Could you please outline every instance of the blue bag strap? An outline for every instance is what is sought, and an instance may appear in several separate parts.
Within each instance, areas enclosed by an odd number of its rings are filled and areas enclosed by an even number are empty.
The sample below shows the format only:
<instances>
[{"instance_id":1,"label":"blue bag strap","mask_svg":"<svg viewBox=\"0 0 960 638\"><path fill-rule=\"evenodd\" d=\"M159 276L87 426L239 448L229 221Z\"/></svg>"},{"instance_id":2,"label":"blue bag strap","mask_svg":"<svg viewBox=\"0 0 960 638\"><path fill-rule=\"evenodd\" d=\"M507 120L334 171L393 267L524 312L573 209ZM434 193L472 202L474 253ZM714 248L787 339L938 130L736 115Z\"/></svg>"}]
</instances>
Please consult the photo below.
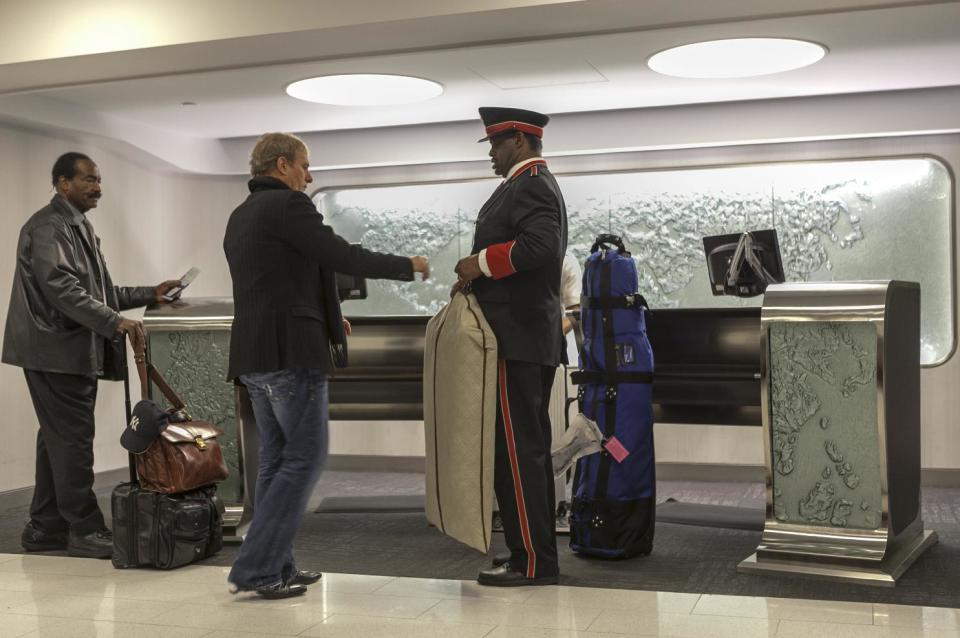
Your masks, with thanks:
<instances>
[{"instance_id":1,"label":"blue bag strap","mask_svg":"<svg viewBox=\"0 0 960 638\"><path fill-rule=\"evenodd\" d=\"M624 296L596 297L581 296L580 303L581 309L602 310L631 309L641 307L650 309L644 297L639 294L629 294Z\"/></svg>"},{"instance_id":2,"label":"blue bag strap","mask_svg":"<svg viewBox=\"0 0 960 638\"><path fill-rule=\"evenodd\" d=\"M613 311L610 307L600 311L602 318L603 347L604 355L604 371L610 373L616 373L617 369L616 342ZM616 429L617 407L617 384L605 384L606 388L604 399L604 422L602 430L605 442L615 435ZM611 454L604 449L600 454L594 497L598 499L606 498L611 464ZM611 298L612 280L612 261L600 260L600 296L604 298Z\"/></svg>"}]
</instances>

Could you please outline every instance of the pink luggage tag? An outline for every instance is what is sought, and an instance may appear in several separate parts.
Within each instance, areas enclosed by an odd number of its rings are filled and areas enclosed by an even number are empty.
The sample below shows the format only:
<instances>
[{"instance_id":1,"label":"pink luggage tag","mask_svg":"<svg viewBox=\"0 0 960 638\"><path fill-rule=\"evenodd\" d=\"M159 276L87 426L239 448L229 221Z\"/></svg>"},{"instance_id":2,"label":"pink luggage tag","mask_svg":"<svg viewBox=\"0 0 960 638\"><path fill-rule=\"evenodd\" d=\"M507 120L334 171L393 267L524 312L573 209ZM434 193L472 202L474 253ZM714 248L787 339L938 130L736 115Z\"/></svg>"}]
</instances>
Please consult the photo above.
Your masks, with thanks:
<instances>
[{"instance_id":1,"label":"pink luggage tag","mask_svg":"<svg viewBox=\"0 0 960 638\"><path fill-rule=\"evenodd\" d=\"M629 451L623 446L615 436L611 436L607 441L603 443L603 445L607 452L620 464L629 455Z\"/></svg>"}]
</instances>

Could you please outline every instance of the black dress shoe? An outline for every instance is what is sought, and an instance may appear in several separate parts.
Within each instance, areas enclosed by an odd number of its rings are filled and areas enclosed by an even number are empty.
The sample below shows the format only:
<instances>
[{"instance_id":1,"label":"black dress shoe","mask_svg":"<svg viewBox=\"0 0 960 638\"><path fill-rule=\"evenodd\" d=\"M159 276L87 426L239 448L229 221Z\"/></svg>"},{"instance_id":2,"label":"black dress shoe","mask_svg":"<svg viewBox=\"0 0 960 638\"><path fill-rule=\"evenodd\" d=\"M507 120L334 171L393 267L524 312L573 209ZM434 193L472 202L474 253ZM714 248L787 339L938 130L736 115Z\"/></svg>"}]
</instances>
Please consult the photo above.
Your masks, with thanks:
<instances>
[{"instance_id":1,"label":"black dress shoe","mask_svg":"<svg viewBox=\"0 0 960 638\"><path fill-rule=\"evenodd\" d=\"M500 566L509 562L511 555L510 551L505 553L495 554L491 562L494 567Z\"/></svg>"},{"instance_id":2,"label":"black dress shoe","mask_svg":"<svg viewBox=\"0 0 960 638\"><path fill-rule=\"evenodd\" d=\"M104 528L88 534L81 536L72 532L68 533L67 552L69 556L104 559L112 557L113 551L113 537L111 531Z\"/></svg>"},{"instance_id":3,"label":"black dress shoe","mask_svg":"<svg viewBox=\"0 0 960 638\"><path fill-rule=\"evenodd\" d=\"M281 599L293 597L305 594L308 589L305 585L280 582L260 587L254 590L258 595L266 599Z\"/></svg>"},{"instance_id":4,"label":"black dress shoe","mask_svg":"<svg viewBox=\"0 0 960 638\"><path fill-rule=\"evenodd\" d=\"M491 569L481 571L478 576L478 583L487 586L497 586L502 587L525 586L554 585L558 583L558 576L543 576L532 578L527 578L523 572L512 569L509 563L507 563Z\"/></svg>"},{"instance_id":5,"label":"black dress shoe","mask_svg":"<svg viewBox=\"0 0 960 638\"><path fill-rule=\"evenodd\" d=\"M62 550L67 548L67 531L62 532L50 533L44 531L32 521L29 521L22 532L21 539L21 544L24 549L29 552Z\"/></svg>"},{"instance_id":6,"label":"black dress shoe","mask_svg":"<svg viewBox=\"0 0 960 638\"><path fill-rule=\"evenodd\" d=\"M293 577L286 581L288 585L311 585L319 581L322 577L323 573L303 570L297 570Z\"/></svg>"}]
</instances>

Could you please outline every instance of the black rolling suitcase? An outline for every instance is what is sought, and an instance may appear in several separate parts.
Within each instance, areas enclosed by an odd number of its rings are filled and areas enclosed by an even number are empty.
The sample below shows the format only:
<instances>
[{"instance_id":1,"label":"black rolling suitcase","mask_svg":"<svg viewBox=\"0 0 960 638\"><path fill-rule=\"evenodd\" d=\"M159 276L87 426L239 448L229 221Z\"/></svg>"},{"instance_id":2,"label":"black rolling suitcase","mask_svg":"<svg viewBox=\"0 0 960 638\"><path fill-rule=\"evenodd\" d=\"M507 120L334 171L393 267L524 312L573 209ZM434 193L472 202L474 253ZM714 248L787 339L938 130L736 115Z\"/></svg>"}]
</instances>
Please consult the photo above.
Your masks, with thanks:
<instances>
[{"instance_id":1,"label":"black rolling suitcase","mask_svg":"<svg viewBox=\"0 0 960 638\"><path fill-rule=\"evenodd\" d=\"M113 523L113 548L112 563L115 568L152 567L163 569L173 569L216 554L223 546L222 524L223 506L214 486L176 494L163 494L140 489L133 454L129 458L130 482L118 485L111 494L111 508ZM123 376L125 395L126 423L131 423L132 416L128 378L124 370Z\"/></svg>"},{"instance_id":2,"label":"black rolling suitcase","mask_svg":"<svg viewBox=\"0 0 960 638\"><path fill-rule=\"evenodd\" d=\"M172 569L215 555L222 547L222 506L213 486L188 492L170 495L142 490L136 482L118 484L111 496L114 547L112 561L115 568L151 566L161 569Z\"/></svg>"}]
</instances>

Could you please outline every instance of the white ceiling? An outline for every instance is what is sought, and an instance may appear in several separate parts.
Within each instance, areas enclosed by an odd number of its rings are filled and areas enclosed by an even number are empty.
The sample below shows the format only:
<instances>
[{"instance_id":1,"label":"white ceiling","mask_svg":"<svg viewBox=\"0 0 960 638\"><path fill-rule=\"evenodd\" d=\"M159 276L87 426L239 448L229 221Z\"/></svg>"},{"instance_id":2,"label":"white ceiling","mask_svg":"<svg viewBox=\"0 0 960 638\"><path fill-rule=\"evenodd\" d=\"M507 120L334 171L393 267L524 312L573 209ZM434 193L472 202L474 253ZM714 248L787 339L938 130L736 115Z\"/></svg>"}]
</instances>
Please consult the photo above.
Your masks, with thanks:
<instances>
[{"instance_id":1,"label":"white ceiling","mask_svg":"<svg viewBox=\"0 0 960 638\"><path fill-rule=\"evenodd\" d=\"M250 136L271 129L313 131L390 126L472 119L479 104L506 104L552 113L588 111L713 102L960 85L960 4L942 4L839 14L819 15L569 38L498 46L480 46L309 63L289 64L132 80L45 91L45 96L90 110L189 135L216 138ZM794 37L824 44L830 50L826 58L812 67L762 77L726 80L700 80L666 77L649 70L645 61L653 54L668 47L707 39L752 36ZM444 95L416 105L381 107L345 107L306 103L287 96L283 88L291 82L318 74L359 73L405 74L432 79L445 85ZM181 106L181 102L195 102L197 106Z\"/></svg>"},{"instance_id":2,"label":"white ceiling","mask_svg":"<svg viewBox=\"0 0 960 638\"><path fill-rule=\"evenodd\" d=\"M424 33L433 23L415 20L366 27L392 43L420 38L424 50L348 57L280 63L205 71L201 60L178 64L182 71L114 81L78 81L77 85L35 89L8 87L9 96L0 94L0 115L14 113L21 122L33 119L50 128L100 127L102 136L124 139L130 131L144 130L142 139L130 142L145 148L166 138L187 146L201 141L254 136L268 130L310 132L475 120L478 105L511 105L557 114L751 100L960 86L960 2L906 2L899 6L870 9L857 0L848 0L827 14L822 1L737 0L724 3L740 16L714 14L711 22L693 23L698 16L717 11L715 0L588 0L558 3L550 14L584 19L594 10L591 24L607 26L603 33L559 37L541 33L537 39L499 43L487 22L513 15L530 17L551 7L529 7L474 16L444 17L462 33L470 33L471 19L477 26L472 46L429 45ZM757 78L716 80L682 79L658 75L646 67L646 59L665 48L708 39L751 36L789 37L815 41L830 49L826 58L811 67ZM291 82L315 75L358 72L405 74L432 79L445 85L444 95L419 104L390 107L339 107L302 102L286 95L283 88ZM648 5L667 26L641 24L642 5ZM609 32L613 22L624 15L636 19L621 31ZM21 85L48 86L55 82L36 74ZM90 63L118 64L118 56L88 56ZM781 17L746 17L751 5L759 16L780 8ZM76 68L85 58L63 58L62 68ZM376 52L378 42L369 39L355 48ZM805 8L809 12L782 16L783 7ZM179 46L156 50L158 56L177 53ZM235 49L249 52L254 42L236 43ZM556 30L569 32L570 25L557 18ZM80 74L75 77L104 77L104 73ZM9 65L23 77L24 65ZM114 77L127 76L119 64ZM263 59L273 59L266 47Z\"/></svg>"}]
</instances>

